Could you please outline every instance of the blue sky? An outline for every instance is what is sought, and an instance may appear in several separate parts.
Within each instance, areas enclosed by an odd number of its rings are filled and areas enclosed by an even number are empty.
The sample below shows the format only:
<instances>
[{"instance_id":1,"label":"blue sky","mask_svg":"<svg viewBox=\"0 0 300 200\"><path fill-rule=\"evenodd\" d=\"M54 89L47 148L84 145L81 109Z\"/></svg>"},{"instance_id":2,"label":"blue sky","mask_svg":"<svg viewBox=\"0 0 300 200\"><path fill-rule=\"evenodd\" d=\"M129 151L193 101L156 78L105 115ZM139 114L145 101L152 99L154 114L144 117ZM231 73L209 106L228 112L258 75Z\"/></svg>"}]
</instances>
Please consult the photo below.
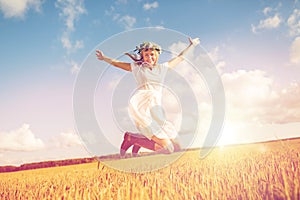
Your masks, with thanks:
<instances>
[{"instance_id":1,"label":"blue sky","mask_svg":"<svg viewBox=\"0 0 300 200\"><path fill-rule=\"evenodd\" d=\"M89 154L82 147L74 126L72 99L74 83L81 65L100 43L118 33L144 27L155 27L171 29L193 37L200 37L201 44L216 65L222 78L225 90L227 106L226 121L220 144L260 141L262 140L300 136L300 77L300 4L299 0L279 1L266 0L262 1L214 0L172 2L168 1L120 0L113 1L46 0L0 0L0 96L1 100L0 107L0 165L13 164L41 160L88 156ZM196 146L202 143L200 138ZM115 143L120 143L121 137Z\"/></svg>"}]
</instances>

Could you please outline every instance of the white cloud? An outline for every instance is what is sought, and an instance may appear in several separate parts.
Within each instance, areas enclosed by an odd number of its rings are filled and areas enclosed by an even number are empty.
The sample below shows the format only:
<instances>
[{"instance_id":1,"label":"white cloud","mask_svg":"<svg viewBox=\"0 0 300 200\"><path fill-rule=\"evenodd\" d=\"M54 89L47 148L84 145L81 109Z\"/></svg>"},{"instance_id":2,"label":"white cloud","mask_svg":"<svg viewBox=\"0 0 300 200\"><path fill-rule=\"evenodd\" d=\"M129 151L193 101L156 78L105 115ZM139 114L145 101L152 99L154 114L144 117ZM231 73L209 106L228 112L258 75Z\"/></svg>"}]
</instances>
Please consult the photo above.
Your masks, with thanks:
<instances>
[{"instance_id":1,"label":"white cloud","mask_svg":"<svg viewBox=\"0 0 300 200\"><path fill-rule=\"evenodd\" d=\"M208 56L210 56L210 57L215 64L216 67L219 73L222 73L223 69L226 65L226 62L223 60L222 59L219 52L219 47L216 47L208 52Z\"/></svg>"},{"instance_id":2,"label":"white cloud","mask_svg":"<svg viewBox=\"0 0 300 200\"><path fill-rule=\"evenodd\" d=\"M71 73L74 74L78 74L79 70L80 72L80 67L79 66L75 61L71 61L71 63L70 63L72 67L71 68Z\"/></svg>"},{"instance_id":3,"label":"white cloud","mask_svg":"<svg viewBox=\"0 0 300 200\"><path fill-rule=\"evenodd\" d=\"M123 25L125 29L128 30L132 28L136 22L136 18L128 15L124 15L126 16L121 16L123 17L119 18L118 22L122 24L122 27Z\"/></svg>"},{"instance_id":4,"label":"white cloud","mask_svg":"<svg viewBox=\"0 0 300 200\"><path fill-rule=\"evenodd\" d=\"M59 14L63 19L64 17L66 28L67 26L67 30L72 31L74 31L74 24L75 20L78 20L80 16L81 15L86 13L86 11L84 7L83 2L82 0L57 0L57 3L56 1L55 6L61 10L61 13Z\"/></svg>"},{"instance_id":5,"label":"white cloud","mask_svg":"<svg viewBox=\"0 0 300 200\"><path fill-rule=\"evenodd\" d=\"M223 73L222 78L226 93L226 97L228 98L230 103L235 105L248 107L257 105L257 103L264 101L268 99L272 96L270 89L272 85L273 81L272 79L266 76L266 72L259 70L255 70L247 71L243 70L240 70L229 73Z\"/></svg>"},{"instance_id":6,"label":"white cloud","mask_svg":"<svg viewBox=\"0 0 300 200\"><path fill-rule=\"evenodd\" d=\"M125 0L118 0L115 2L116 6L111 6L110 9L106 10L105 11L105 15L109 16L110 17L112 21L117 22L119 25L127 30L133 28L137 21L138 20L134 17L129 15L124 15L120 14L119 9L120 11L120 4L127 4L127 1Z\"/></svg>"},{"instance_id":7,"label":"white cloud","mask_svg":"<svg viewBox=\"0 0 300 200\"><path fill-rule=\"evenodd\" d=\"M224 73L221 75L226 97L226 113L227 119L233 123L246 123L277 124L290 123L300 121L300 85L296 83L279 87L279 86L269 74L262 70L238 70L231 72ZM207 89L203 81L202 77L196 76L198 73L193 72L187 63L183 62L177 67L173 69L187 79L190 84L192 89L198 98L200 95L199 102L201 103L210 104L209 99L207 96ZM220 67L226 65L225 61L222 60L220 55L219 48L217 47L208 52L208 54L213 61ZM187 56L191 62L202 63L200 62L206 58L202 55L196 55L196 52L190 52ZM300 38L299 38L293 43L294 61L300 62L299 56ZM171 52L180 52L186 45L180 42L173 45L169 48ZM201 110L201 114L205 113L205 111Z\"/></svg>"},{"instance_id":8,"label":"white cloud","mask_svg":"<svg viewBox=\"0 0 300 200\"><path fill-rule=\"evenodd\" d=\"M61 18L63 18L66 27L62 35L61 40L62 44L65 49L67 49L68 53L75 52L84 46L83 41L79 40L73 41L70 39L71 33L75 31L75 22L79 19L81 15L86 13L87 12L85 8L82 0L58 0L55 4L56 7L60 9L61 12L59 14Z\"/></svg>"},{"instance_id":9,"label":"white cloud","mask_svg":"<svg viewBox=\"0 0 300 200\"><path fill-rule=\"evenodd\" d=\"M189 60L190 62L183 61L174 68L175 73L180 75L180 77L176 76L172 77L168 72L166 79L166 85L170 85L170 86L174 91L176 95L181 98L180 103L183 108L185 112L188 110L191 111L188 115L185 113L185 115L181 125L180 133L185 134L189 134L194 131L193 128L196 122L198 123L198 127L201 135L207 133L211 120L212 112L212 108L210 96L210 92L204 80L206 80L199 73L190 63L196 63L202 66L207 66L205 62L212 59L206 54L198 54L194 48L188 51L185 55L185 59ZM187 47L188 43L188 39L186 39L186 42L180 42L174 43L167 48L172 54L173 56L178 55L181 51ZM218 48L211 52L213 53L210 55L216 59L219 59ZM197 114L197 110L195 110L195 106L192 102L190 98L183 98L188 97L194 98L190 95L193 95L197 104L198 108L198 116ZM179 120L176 115L172 115L173 119ZM174 104L169 110L173 109L178 105ZM166 109L170 106L166 105ZM173 99L172 102L176 103ZM164 98L166 96L164 93ZM200 121L197 120L200 118Z\"/></svg>"},{"instance_id":10,"label":"white cloud","mask_svg":"<svg viewBox=\"0 0 300 200\"><path fill-rule=\"evenodd\" d=\"M208 54L213 61L219 60L219 55L220 57L219 52L219 47L216 47L214 48L208 52Z\"/></svg>"},{"instance_id":11,"label":"white cloud","mask_svg":"<svg viewBox=\"0 0 300 200\"><path fill-rule=\"evenodd\" d=\"M54 144L59 147L67 147L78 146L82 145L82 143L80 137L72 131L65 131L67 132L62 132L58 135L52 138L52 141L54 141Z\"/></svg>"},{"instance_id":12,"label":"white cloud","mask_svg":"<svg viewBox=\"0 0 300 200\"><path fill-rule=\"evenodd\" d=\"M261 70L253 70L249 71L241 70L223 74L222 78L225 90L227 106L228 106L226 115L229 121L233 122L252 123L250 122L270 124L276 124L296 122L300 120L300 85L297 83L293 83L283 88L276 88L273 79L267 75L267 73Z\"/></svg>"},{"instance_id":13,"label":"white cloud","mask_svg":"<svg viewBox=\"0 0 300 200\"><path fill-rule=\"evenodd\" d=\"M296 9L294 9L293 13L290 15L287 21L287 22L289 29L289 34L292 36L300 35L300 10Z\"/></svg>"},{"instance_id":14,"label":"white cloud","mask_svg":"<svg viewBox=\"0 0 300 200\"><path fill-rule=\"evenodd\" d=\"M68 53L76 52L79 48L80 49L84 47L84 44L82 40L71 41L70 37L71 33L69 32L64 32L61 38L61 42L64 48L68 50Z\"/></svg>"},{"instance_id":15,"label":"white cloud","mask_svg":"<svg viewBox=\"0 0 300 200\"><path fill-rule=\"evenodd\" d=\"M148 10L158 8L159 5L157 1L156 1L152 3L147 3L143 5L144 10Z\"/></svg>"},{"instance_id":16,"label":"white cloud","mask_svg":"<svg viewBox=\"0 0 300 200\"><path fill-rule=\"evenodd\" d=\"M113 6L111 6L109 10L105 10L105 15L111 16L114 12L115 11L115 7Z\"/></svg>"},{"instance_id":17,"label":"white cloud","mask_svg":"<svg viewBox=\"0 0 300 200\"><path fill-rule=\"evenodd\" d=\"M266 7L266 9L265 7L263 11L264 15L268 15L273 9L270 7Z\"/></svg>"},{"instance_id":18,"label":"white cloud","mask_svg":"<svg viewBox=\"0 0 300 200\"><path fill-rule=\"evenodd\" d=\"M204 81L202 76L195 69L190 63L197 63L200 65L207 66L205 62L209 60L210 62L212 57L208 57L208 54L196 54L194 50L195 50L195 48L191 48L184 56L186 60L191 61L189 62L183 61L176 67L174 69L176 72L186 79L186 80L195 94L197 99L202 102L203 101L207 101L208 95L207 91L207 87ZM187 38L186 42L181 42L173 43L170 47L166 48L171 52L172 52L172 56L174 56L178 55L181 51L187 47L188 43L188 39ZM178 81L173 84L176 84L178 88L179 88L183 87L181 91L184 92L187 90ZM217 55L218 48L217 47L215 52L214 50L212 54L211 54L215 59L219 59L219 55Z\"/></svg>"},{"instance_id":19,"label":"white cloud","mask_svg":"<svg viewBox=\"0 0 300 200\"><path fill-rule=\"evenodd\" d=\"M32 8L36 11L40 13L40 9L43 2L43 0L0 0L0 11L2 11L4 15L5 18L12 18L14 17L19 18L23 18L28 10Z\"/></svg>"},{"instance_id":20,"label":"white cloud","mask_svg":"<svg viewBox=\"0 0 300 200\"><path fill-rule=\"evenodd\" d=\"M28 124L24 124L18 129L7 132L4 132L0 133L0 139L1 137L0 144L0 151L31 151L38 150L44 148L44 144L43 141L35 136L30 129L30 127Z\"/></svg>"},{"instance_id":21,"label":"white cloud","mask_svg":"<svg viewBox=\"0 0 300 200\"><path fill-rule=\"evenodd\" d=\"M269 17L263 20L260 20L259 24L257 26L253 25L252 26L252 31L253 33L257 33L258 30L273 29L278 28L280 25L282 21L281 16L280 18L279 14L275 14L273 17Z\"/></svg>"},{"instance_id":22,"label":"white cloud","mask_svg":"<svg viewBox=\"0 0 300 200\"><path fill-rule=\"evenodd\" d=\"M265 7L262 12L264 14L265 18L265 19L260 20L258 25L255 25L251 24L252 32L254 33L258 33L258 31L261 31L266 30L275 29L279 27L283 20L278 11L281 9L279 8L283 5L281 3L277 3L279 4L274 8L270 7Z\"/></svg>"},{"instance_id":23,"label":"white cloud","mask_svg":"<svg viewBox=\"0 0 300 200\"><path fill-rule=\"evenodd\" d=\"M111 16L113 21L117 21L120 17L121 15L118 13L116 13L115 8L116 7L111 6L109 10L105 10L105 15L110 16Z\"/></svg>"},{"instance_id":24,"label":"white cloud","mask_svg":"<svg viewBox=\"0 0 300 200\"><path fill-rule=\"evenodd\" d=\"M85 43L81 40L72 40L71 38L72 34L75 30L75 22L79 20L79 19L82 14L86 14L87 12L84 6L84 1L82 0L57 0L55 4L55 5L60 11L59 16L64 20L65 24L65 28L60 39L62 44L63 48L67 50L67 54L75 53L79 49L83 48ZM70 70L73 75L79 71L78 65L71 60L66 62L72 65Z\"/></svg>"},{"instance_id":25,"label":"white cloud","mask_svg":"<svg viewBox=\"0 0 300 200\"><path fill-rule=\"evenodd\" d=\"M300 37L297 37L293 42L290 48L290 59L291 63L296 64L300 64Z\"/></svg>"},{"instance_id":26,"label":"white cloud","mask_svg":"<svg viewBox=\"0 0 300 200\"><path fill-rule=\"evenodd\" d=\"M62 36L61 39L62 44L64 48L68 49L72 49L72 45L69 37L69 33L68 35L66 31Z\"/></svg>"}]
</instances>

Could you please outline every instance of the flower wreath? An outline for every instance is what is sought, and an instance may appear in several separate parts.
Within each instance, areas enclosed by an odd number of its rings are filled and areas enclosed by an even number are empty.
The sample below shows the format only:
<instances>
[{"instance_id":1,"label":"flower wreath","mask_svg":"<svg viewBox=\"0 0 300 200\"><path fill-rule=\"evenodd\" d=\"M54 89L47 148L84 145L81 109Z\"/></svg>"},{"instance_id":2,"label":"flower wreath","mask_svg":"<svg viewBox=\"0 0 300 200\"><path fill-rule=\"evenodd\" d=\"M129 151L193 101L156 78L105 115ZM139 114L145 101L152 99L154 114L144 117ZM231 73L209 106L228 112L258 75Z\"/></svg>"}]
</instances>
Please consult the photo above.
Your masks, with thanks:
<instances>
[{"instance_id":1,"label":"flower wreath","mask_svg":"<svg viewBox=\"0 0 300 200\"><path fill-rule=\"evenodd\" d=\"M162 49L161 48L158 44L151 42L145 42L141 43L138 47L137 45L134 51L134 52L138 52L136 53L132 53L134 54L129 53L125 53L125 55L129 56L130 58L136 62L142 62L142 58L141 54L142 50L147 49L153 49L157 51L159 55L160 54L162 53Z\"/></svg>"}]
</instances>

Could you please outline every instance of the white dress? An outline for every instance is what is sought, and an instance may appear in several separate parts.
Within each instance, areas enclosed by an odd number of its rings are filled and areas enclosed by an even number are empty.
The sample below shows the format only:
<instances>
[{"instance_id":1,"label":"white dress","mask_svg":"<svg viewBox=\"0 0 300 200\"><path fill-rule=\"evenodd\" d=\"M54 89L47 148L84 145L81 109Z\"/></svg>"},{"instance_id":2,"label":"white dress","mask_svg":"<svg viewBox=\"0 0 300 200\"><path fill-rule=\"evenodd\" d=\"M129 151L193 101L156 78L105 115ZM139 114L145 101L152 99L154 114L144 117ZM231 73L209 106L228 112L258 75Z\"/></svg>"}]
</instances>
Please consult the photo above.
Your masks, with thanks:
<instances>
[{"instance_id":1,"label":"white dress","mask_svg":"<svg viewBox=\"0 0 300 200\"><path fill-rule=\"evenodd\" d=\"M163 86L164 79L168 69L168 63L158 64L154 68L150 69L146 64L139 65L136 63L132 63L131 66L132 72L136 80L138 88L134 92L129 102L129 113L132 119L135 123L138 130L149 139L154 135L159 138L164 139L168 138L173 139L177 137L177 131L173 124L165 119L161 102L161 98Z\"/></svg>"}]
</instances>

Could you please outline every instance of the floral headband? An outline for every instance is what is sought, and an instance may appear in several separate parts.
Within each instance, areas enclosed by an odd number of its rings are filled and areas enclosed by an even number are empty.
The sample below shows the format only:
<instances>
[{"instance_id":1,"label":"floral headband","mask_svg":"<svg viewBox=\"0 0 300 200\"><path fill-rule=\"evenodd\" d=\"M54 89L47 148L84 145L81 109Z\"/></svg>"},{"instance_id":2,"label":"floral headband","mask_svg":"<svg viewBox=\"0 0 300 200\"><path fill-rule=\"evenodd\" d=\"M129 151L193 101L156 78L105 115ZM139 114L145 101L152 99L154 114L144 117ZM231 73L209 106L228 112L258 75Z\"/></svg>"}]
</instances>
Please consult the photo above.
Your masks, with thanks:
<instances>
[{"instance_id":1,"label":"floral headband","mask_svg":"<svg viewBox=\"0 0 300 200\"><path fill-rule=\"evenodd\" d=\"M138 55L139 54L143 51L141 50L148 49L152 49L156 50L160 55L162 52L162 50L160 46L159 45L152 42L144 42L142 43L138 46L135 47L137 48L133 51L137 51Z\"/></svg>"}]
</instances>

